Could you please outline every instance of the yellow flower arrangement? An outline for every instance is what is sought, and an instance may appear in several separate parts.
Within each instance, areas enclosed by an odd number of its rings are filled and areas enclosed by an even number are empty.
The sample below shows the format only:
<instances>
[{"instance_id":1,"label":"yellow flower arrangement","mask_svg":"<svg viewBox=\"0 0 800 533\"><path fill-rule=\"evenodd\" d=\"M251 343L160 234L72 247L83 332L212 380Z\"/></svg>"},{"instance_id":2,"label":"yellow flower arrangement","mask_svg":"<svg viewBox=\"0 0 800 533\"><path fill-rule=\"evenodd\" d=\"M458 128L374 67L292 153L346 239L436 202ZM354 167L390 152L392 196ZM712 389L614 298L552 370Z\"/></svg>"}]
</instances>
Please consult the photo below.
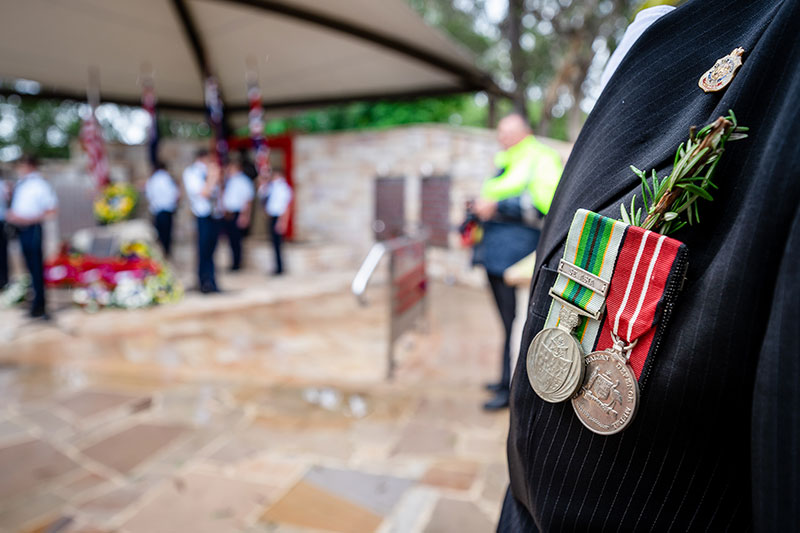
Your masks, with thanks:
<instances>
[{"instance_id":1,"label":"yellow flower arrangement","mask_svg":"<svg viewBox=\"0 0 800 533\"><path fill-rule=\"evenodd\" d=\"M138 200L138 194L136 190L132 185L125 183L114 183L105 187L94 203L94 214L96 219L102 224L110 224L124 220L131 216Z\"/></svg>"}]
</instances>

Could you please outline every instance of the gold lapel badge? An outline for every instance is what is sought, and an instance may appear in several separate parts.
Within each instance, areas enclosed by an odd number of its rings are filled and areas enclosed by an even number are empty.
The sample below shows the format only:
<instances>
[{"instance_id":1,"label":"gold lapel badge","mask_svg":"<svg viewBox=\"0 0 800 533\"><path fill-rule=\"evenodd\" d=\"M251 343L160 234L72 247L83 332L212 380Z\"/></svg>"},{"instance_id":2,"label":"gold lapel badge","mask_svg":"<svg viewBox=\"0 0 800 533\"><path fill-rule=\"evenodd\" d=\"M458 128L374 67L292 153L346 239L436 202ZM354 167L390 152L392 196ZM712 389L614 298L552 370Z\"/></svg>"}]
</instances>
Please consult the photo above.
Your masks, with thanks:
<instances>
[{"instance_id":1,"label":"gold lapel badge","mask_svg":"<svg viewBox=\"0 0 800 533\"><path fill-rule=\"evenodd\" d=\"M701 89L707 93L720 91L726 87L733 79L738 69L742 64L742 56L745 51L743 48L739 47L734 49L731 53L717 60L711 69L705 72L699 80L698 84Z\"/></svg>"}]
</instances>

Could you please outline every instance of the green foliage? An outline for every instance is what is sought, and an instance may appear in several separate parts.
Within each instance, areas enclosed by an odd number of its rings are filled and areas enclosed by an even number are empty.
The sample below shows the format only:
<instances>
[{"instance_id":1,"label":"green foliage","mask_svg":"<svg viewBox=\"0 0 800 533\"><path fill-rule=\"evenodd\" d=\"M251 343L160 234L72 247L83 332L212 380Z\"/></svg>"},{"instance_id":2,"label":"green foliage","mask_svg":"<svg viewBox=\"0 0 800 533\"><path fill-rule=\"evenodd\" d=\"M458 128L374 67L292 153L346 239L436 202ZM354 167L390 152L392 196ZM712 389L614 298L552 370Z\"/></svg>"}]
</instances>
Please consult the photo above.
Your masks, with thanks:
<instances>
[{"instance_id":1,"label":"green foliage","mask_svg":"<svg viewBox=\"0 0 800 533\"><path fill-rule=\"evenodd\" d=\"M644 206L636 209L636 195L632 197L629 212L624 204L620 205L622 221L632 225L655 230L663 234L671 234L684 226L699 222L699 205L696 200L714 201L710 190L719 188L712 181L716 168L725 150L726 142L747 138L748 127L739 126L733 110L725 117L721 117L697 131L694 127L690 129L689 139L677 148L671 173L660 180L653 169L649 178L645 172L633 166L629 167L641 179L641 194Z\"/></svg>"},{"instance_id":2,"label":"green foliage","mask_svg":"<svg viewBox=\"0 0 800 533\"><path fill-rule=\"evenodd\" d=\"M0 131L0 150L12 149L9 154L20 152L34 153L40 157L51 158L65 158L69 156L69 140L77 135L80 127L77 104L70 102L34 101L13 95L6 98L0 97L0 123L5 126Z\"/></svg>"},{"instance_id":3,"label":"green foliage","mask_svg":"<svg viewBox=\"0 0 800 533\"><path fill-rule=\"evenodd\" d=\"M476 103L473 95L457 95L444 97L402 101L359 102L305 112L290 118L269 120L266 125L266 132L271 135L281 134L290 131L300 131L312 133L369 128L380 128L419 123L446 123L457 125L482 127L486 125L487 115L487 106L481 106ZM243 135L247 135L247 127L242 127L236 133Z\"/></svg>"}]
</instances>

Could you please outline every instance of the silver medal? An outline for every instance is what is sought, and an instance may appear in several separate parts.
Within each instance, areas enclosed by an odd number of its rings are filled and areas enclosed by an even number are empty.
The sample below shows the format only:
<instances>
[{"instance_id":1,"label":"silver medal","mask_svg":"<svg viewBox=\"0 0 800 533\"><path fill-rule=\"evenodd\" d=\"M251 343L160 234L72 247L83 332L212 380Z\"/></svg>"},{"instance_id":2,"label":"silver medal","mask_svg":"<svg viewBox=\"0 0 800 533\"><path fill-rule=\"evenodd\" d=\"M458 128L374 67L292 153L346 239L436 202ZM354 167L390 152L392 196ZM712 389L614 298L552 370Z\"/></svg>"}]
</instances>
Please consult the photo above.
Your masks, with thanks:
<instances>
[{"instance_id":1,"label":"silver medal","mask_svg":"<svg viewBox=\"0 0 800 533\"><path fill-rule=\"evenodd\" d=\"M603 435L610 435L620 432L632 422L638 409L639 397L638 382L631 367L627 363L627 356L632 346L625 347L618 342L614 348L593 352L586 357L586 369L585 378L579 391L572 399L572 406L582 424L595 433Z\"/></svg>"},{"instance_id":2,"label":"silver medal","mask_svg":"<svg viewBox=\"0 0 800 533\"><path fill-rule=\"evenodd\" d=\"M526 361L529 380L533 389L543 400L553 403L561 402L571 397L580 387L583 381L585 367L582 346L572 334L572 330L580 323L580 314L563 305L559 313L559 323L557 327L544 329L536 335L529 347Z\"/></svg>"}]
</instances>

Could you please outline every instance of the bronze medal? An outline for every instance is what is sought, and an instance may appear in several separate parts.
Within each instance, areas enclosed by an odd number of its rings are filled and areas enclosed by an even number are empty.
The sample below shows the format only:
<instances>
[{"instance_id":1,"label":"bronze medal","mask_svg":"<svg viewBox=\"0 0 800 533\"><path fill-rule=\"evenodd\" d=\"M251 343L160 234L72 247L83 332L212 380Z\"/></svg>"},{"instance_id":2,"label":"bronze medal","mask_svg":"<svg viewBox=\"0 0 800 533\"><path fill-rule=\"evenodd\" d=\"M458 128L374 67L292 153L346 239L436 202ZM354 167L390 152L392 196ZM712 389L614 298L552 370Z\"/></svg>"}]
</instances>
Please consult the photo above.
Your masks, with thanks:
<instances>
[{"instance_id":1,"label":"bronze medal","mask_svg":"<svg viewBox=\"0 0 800 533\"><path fill-rule=\"evenodd\" d=\"M630 366L626 363L625 356L614 348L590 353L586 358L586 367L585 378L579 391L572 400L572 406L582 424L594 433L605 435L615 434L626 428L633 420L637 411L639 400L638 382Z\"/></svg>"}]
</instances>

